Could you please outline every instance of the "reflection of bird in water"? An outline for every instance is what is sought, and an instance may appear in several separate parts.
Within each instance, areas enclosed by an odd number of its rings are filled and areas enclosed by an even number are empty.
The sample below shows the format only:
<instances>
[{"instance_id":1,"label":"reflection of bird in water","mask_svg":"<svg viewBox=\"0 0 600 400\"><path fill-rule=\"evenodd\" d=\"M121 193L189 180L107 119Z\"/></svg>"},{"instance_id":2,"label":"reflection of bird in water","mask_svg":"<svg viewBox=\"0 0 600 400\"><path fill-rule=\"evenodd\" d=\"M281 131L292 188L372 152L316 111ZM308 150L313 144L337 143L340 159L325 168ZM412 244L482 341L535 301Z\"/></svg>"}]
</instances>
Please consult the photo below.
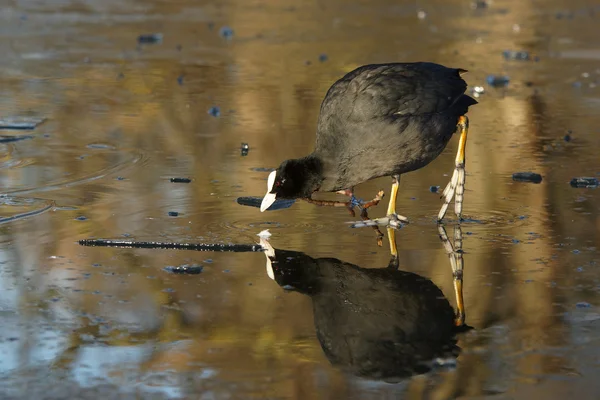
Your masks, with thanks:
<instances>
[{"instance_id":1,"label":"reflection of bird in water","mask_svg":"<svg viewBox=\"0 0 600 400\"><path fill-rule=\"evenodd\" d=\"M394 244L392 248L392 259L386 268L367 269L332 258L313 258L301 252L274 249L264 237L260 243L266 248L268 275L284 288L300 292L311 297L313 303L314 321L318 339L326 356L335 366L359 376L377 379L392 380L429 371L435 359L449 357L453 360L458 354L455 335L470 328L464 324L464 316L461 285L455 285L459 310L456 316L452 307L439 288L430 280L414 273L398 270L398 260ZM391 245L395 238L394 230L388 228ZM461 282L462 272L454 271L455 280ZM461 253L452 253L453 258ZM440 235L444 228L440 226Z\"/></svg>"},{"instance_id":2,"label":"reflection of bird in water","mask_svg":"<svg viewBox=\"0 0 600 400\"><path fill-rule=\"evenodd\" d=\"M449 68L433 63L397 63L362 66L347 74L332 85L321 104L314 151L306 157L284 161L277 170L269 173L267 193L261 203L261 212L267 209L279 198L301 198L309 200L315 191L345 193L354 200L353 186L377 177L392 176L393 182L386 220L393 226L408 220L396 214L395 207L400 175L426 166L442 152L456 130L460 129L460 139L454 174L443 194L445 200L437 219L443 219L451 199L455 196L455 213L461 218L465 176L464 165L468 120L466 116L469 106L478 103L464 93L468 86L460 76L466 70Z\"/></svg>"}]
</instances>

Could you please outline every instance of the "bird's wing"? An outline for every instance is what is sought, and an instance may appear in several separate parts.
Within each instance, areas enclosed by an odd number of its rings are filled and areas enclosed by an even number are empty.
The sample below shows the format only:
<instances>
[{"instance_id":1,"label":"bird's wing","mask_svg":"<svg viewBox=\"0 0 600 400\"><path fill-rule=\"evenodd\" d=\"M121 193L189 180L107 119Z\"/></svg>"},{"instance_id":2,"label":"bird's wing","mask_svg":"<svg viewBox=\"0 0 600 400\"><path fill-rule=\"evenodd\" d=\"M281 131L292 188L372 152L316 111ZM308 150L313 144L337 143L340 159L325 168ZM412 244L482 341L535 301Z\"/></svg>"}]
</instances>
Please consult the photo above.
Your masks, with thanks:
<instances>
[{"instance_id":1,"label":"bird's wing","mask_svg":"<svg viewBox=\"0 0 600 400\"><path fill-rule=\"evenodd\" d=\"M322 104L320 119L335 114L343 118L347 121L366 122L370 120L385 117L412 115L418 115L441 112L452 106L465 92L467 85L460 75L463 70L447 68L438 64L426 63L371 65L362 67L351 72L342 78L331 87Z\"/></svg>"}]
</instances>

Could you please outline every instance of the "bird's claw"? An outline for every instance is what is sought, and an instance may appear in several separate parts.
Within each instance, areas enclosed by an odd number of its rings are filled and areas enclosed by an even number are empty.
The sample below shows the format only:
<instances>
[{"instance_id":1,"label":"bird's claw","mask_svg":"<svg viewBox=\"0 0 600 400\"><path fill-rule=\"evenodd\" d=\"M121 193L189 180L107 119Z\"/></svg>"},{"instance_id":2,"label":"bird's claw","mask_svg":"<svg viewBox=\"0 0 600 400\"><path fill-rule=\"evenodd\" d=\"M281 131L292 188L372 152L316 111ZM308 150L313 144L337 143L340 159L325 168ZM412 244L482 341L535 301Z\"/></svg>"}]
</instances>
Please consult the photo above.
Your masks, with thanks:
<instances>
[{"instance_id":1,"label":"bird's claw","mask_svg":"<svg viewBox=\"0 0 600 400\"><path fill-rule=\"evenodd\" d=\"M408 218L404 216L396 214L391 214L386 217L353 222L349 222L351 228L356 228L374 226L379 226L388 227L396 229L400 229L405 225L409 223Z\"/></svg>"}]
</instances>

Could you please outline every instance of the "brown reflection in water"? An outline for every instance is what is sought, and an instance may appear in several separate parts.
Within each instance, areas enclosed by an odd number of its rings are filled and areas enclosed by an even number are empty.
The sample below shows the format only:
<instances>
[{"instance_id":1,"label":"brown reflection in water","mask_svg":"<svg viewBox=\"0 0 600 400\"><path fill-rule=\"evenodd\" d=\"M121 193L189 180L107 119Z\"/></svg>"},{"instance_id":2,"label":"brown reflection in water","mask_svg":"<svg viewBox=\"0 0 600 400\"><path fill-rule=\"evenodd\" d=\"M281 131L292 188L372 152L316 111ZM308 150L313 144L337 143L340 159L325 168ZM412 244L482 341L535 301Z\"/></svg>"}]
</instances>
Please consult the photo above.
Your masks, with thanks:
<instances>
[{"instance_id":1,"label":"brown reflection in water","mask_svg":"<svg viewBox=\"0 0 600 400\"><path fill-rule=\"evenodd\" d=\"M146 163L121 173L127 180L108 179L46 194L60 205L79 206L80 210L51 213L1 227L10 280L20 291L16 305L22 324L64 324L74 331L68 335L69 348L54 360L57 369L69 369L77 352L90 346L85 335L92 335L111 349L149 343L156 345L142 364L144 371L177 371L190 393L206 387L184 381L210 366L222 371L223 382L247 380L248 386L238 391L293 398L335 398L339 392L351 397L356 393L397 394L391 387L368 390L329 367L315 340L310 302L298 296L284 296L258 272L262 259L133 250L81 249L74 240L90 236L117 237L125 233L150 239L251 241L264 219L284 224L285 246L320 257L331 255L362 265L384 263L387 256L366 246L368 234L337 229L349 217L302 204L268 217L233 204L237 195L262 195L266 173L250 169L275 166L283 159L307 154L312 148L319 104L328 87L345 72L363 63L426 59L469 69L469 84L481 84L488 73L508 73L513 81L507 91L488 89L470 115L472 133L467 146L467 187L465 213L487 224L464 224L467 267L464 288L470 323L484 333L467 341L458 369L433 383L415 377L408 385L408 394L438 398L506 391L519 377L531 378L580 370L581 360L547 353L573 345L573 322L564 316L579 301L598 302L592 262L598 260L599 217L597 192L571 190L566 183L573 177L598 172L597 91L572 92L568 83L598 66L589 60L552 59L551 51L588 46L595 19L555 20L554 10L585 7L584 2L548 1L544 5L515 1L500 2L486 11L470 11L468 1L419 3L428 13L424 22L415 18L415 4L322 2L315 4L232 1L210 6L183 1L176 4L153 2L121 10L115 3L104 2L112 27L98 22L100 16L69 2L56 12L43 5L27 4L28 22L9 22L1 35L12 39L0 88L2 113L44 115L50 119L34 133L49 133L52 148L40 140L16 143L14 156L53 166L57 175L98 170L119 161L119 153L87 164L60 151L60 146L85 150L88 143L106 142L124 149L142 149ZM447 256L437 243L435 227L425 221L439 209L438 197L425 192L430 183L444 185L452 168L455 144L427 168L406 176L397 208L416 221L399 239L402 268L433 278L445 294L452 291L452 279L447 272ZM213 258L197 280L164 275L161 267ZM541 54L540 63L504 63L500 51L522 48ZM3 179L47 181L56 177L47 171L23 169L2 171ZM159 29L166 32L164 44L136 49L136 34ZM541 185L511 184L510 175L518 170L533 170L545 176ZM167 185L164 176L193 176L193 185ZM230 24L237 33L230 42L218 37L219 27ZM381 180L363 185L359 194L373 193L389 181ZM33 335L21 344L24 354L33 353L37 342ZM249 157L239 157L239 143L250 142ZM221 108L220 118L209 117L206 110L215 105ZM561 141L566 129L575 131L572 144ZM167 210L183 211L182 219L165 218ZM85 214L87 221L74 221L77 214ZM327 62L317 60L320 53L328 54ZM21 9L23 3L11 2L10 7Z\"/></svg>"}]
</instances>

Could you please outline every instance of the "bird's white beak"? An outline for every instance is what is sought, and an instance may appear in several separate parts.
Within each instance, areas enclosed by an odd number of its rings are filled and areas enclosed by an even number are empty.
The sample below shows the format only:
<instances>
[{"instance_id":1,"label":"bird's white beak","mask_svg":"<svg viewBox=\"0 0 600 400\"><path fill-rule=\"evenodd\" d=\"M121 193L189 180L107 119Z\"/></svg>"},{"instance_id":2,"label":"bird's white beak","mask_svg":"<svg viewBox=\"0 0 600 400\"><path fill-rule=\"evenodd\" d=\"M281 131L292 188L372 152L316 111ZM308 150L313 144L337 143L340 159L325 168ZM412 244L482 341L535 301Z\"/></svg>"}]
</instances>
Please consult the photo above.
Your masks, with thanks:
<instances>
[{"instance_id":1,"label":"bird's white beak","mask_svg":"<svg viewBox=\"0 0 600 400\"><path fill-rule=\"evenodd\" d=\"M268 176L267 187L267 192L263 199L261 203L260 211L263 212L269 208L276 200L276 194L272 193L273 188L275 181L276 175L276 171L272 171Z\"/></svg>"}]
</instances>

